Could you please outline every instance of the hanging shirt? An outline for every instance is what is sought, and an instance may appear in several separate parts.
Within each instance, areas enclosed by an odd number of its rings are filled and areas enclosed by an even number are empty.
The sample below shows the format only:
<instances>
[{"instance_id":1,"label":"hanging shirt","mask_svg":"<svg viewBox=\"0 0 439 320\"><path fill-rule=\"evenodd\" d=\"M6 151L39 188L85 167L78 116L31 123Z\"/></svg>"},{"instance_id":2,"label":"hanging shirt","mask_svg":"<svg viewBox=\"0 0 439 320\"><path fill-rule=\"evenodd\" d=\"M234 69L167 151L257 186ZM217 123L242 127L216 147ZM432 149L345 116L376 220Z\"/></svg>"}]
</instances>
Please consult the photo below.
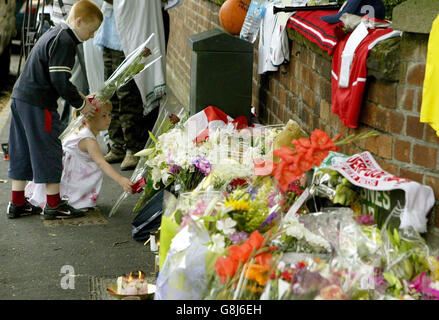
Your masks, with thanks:
<instances>
[{"instance_id":1,"label":"hanging shirt","mask_svg":"<svg viewBox=\"0 0 439 320\"><path fill-rule=\"evenodd\" d=\"M269 3L266 8L266 13L262 19L260 28L261 32L259 41L258 56L258 74L262 74L268 71L277 71L280 65L289 61L289 47L288 38L285 25L282 25L279 21L279 14L273 14L273 9L274 3Z\"/></svg>"},{"instance_id":2,"label":"hanging shirt","mask_svg":"<svg viewBox=\"0 0 439 320\"><path fill-rule=\"evenodd\" d=\"M103 21L100 27L97 31L94 37L94 43L96 46L105 47L110 49L120 51L124 51L120 41L119 34L116 27L116 23L114 15L113 6L106 2L104 2L101 9L104 17Z\"/></svg>"},{"instance_id":3,"label":"hanging shirt","mask_svg":"<svg viewBox=\"0 0 439 320\"><path fill-rule=\"evenodd\" d=\"M439 52L439 16L437 16L433 23L429 38L428 45L426 65L423 89L423 93L420 117L420 122L427 123L436 131L437 136L439 136L439 92L437 89L439 82L439 62L438 58Z\"/></svg>"},{"instance_id":4,"label":"hanging shirt","mask_svg":"<svg viewBox=\"0 0 439 320\"><path fill-rule=\"evenodd\" d=\"M401 36L402 32L389 29L369 29L366 37L360 33L357 34L353 32L344 39L340 41L335 50L332 63L332 112L338 115L344 126L352 128L357 128L366 83L367 71L367 58L370 51L378 42L392 37ZM348 70L349 81L346 87L339 87L340 73L342 66L342 55L350 37L358 35L364 38L361 42L357 42L358 46L355 50L349 47L349 53L355 52L354 57L345 61L350 63ZM342 68L346 71L346 66Z\"/></svg>"},{"instance_id":5,"label":"hanging shirt","mask_svg":"<svg viewBox=\"0 0 439 320\"><path fill-rule=\"evenodd\" d=\"M97 139L87 127L83 127L78 133L74 133L67 137L63 144L63 171L60 184L60 194L62 197L67 196L69 204L76 209L89 208L95 207L101 189L103 178L103 173L102 171L87 152L84 152L79 149L79 142L86 138ZM25 193L30 203L34 205L44 207L46 202L46 185L29 182L26 187Z\"/></svg>"}]
</instances>

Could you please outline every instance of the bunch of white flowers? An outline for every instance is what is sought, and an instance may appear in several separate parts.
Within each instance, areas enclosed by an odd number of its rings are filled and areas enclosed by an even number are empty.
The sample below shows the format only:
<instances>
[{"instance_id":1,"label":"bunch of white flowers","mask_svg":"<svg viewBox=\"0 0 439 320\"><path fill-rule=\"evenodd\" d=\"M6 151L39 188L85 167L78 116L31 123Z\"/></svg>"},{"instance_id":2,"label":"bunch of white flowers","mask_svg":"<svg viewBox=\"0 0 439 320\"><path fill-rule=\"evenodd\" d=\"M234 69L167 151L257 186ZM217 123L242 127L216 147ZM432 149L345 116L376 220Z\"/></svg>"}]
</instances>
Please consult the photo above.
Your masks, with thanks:
<instances>
[{"instance_id":1,"label":"bunch of white flowers","mask_svg":"<svg viewBox=\"0 0 439 320\"><path fill-rule=\"evenodd\" d=\"M299 240L303 239L309 243L310 245L324 248L328 251L332 250L331 249L330 243L320 236L315 234L310 231L301 223L299 221L297 217L293 215L288 217L284 220L284 224L285 232L288 236L291 236Z\"/></svg>"}]
</instances>

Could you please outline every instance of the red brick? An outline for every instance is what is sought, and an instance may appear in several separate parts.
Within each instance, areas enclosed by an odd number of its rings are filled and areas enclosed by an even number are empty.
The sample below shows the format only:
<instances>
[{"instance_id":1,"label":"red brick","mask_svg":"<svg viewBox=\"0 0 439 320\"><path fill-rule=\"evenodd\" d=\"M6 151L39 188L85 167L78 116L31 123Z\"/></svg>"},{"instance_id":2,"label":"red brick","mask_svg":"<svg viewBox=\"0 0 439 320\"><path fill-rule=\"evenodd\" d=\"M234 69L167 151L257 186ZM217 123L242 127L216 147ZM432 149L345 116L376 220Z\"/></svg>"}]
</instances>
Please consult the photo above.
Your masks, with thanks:
<instances>
[{"instance_id":1,"label":"red brick","mask_svg":"<svg viewBox=\"0 0 439 320\"><path fill-rule=\"evenodd\" d=\"M419 173L409 170L402 168L400 168L400 172L399 175L400 177L410 179L410 180L418 182L422 184L423 182L423 175Z\"/></svg>"},{"instance_id":2,"label":"red brick","mask_svg":"<svg viewBox=\"0 0 439 320\"><path fill-rule=\"evenodd\" d=\"M411 137L413 137L419 139L423 139L424 131L424 123L420 123L420 118L417 116L411 116L407 115L406 128L406 134Z\"/></svg>"},{"instance_id":3,"label":"red brick","mask_svg":"<svg viewBox=\"0 0 439 320\"><path fill-rule=\"evenodd\" d=\"M332 79L331 78L331 73L332 65L331 60L326 59L323 57L318 56L315 61L315 69L317 73L321 75L328 80Z\"/></svg>"},{"instance_id":4,"label":"red brick","mask_svg":"<svg viewBox=\"0 0 439 320\"><path fill-rule=\"evenodd\" d=\"M392 159L392 151L393 137L390 135L379 135L381 136L374 137L369 139L376 139L377 141L377 155L383 158L388 159Z\"/></svg>"},{"instance_id":5,"label":"red brick","mask_svg":"<svg viewBox=\"0 0 439 320\"><path fill-rule=\"evenodd\" d=\"M322 77L318 77L317 81L318 87L318 93L322 99L328 102L329 103L331 103L332 88L331 83L330 81Z\"/></svg>"},{"instance_id":6,"label":"red brick","mask_svg":"<svg viewBox=\"0 0 439 320\"><path fill-rule=\"evenodd\" d=\"M289 87L289 88L291 92L297 96L301 95L300 94L300 88L299 83L295 77L293 76L292 75L290 80Z\"/></svg>"},{"instance_id":7,"label":"red brick","mask_svg":"<svg viewBox=\"0 0 439 320\"><path fill-rule=\"evenodd\" d=\"M398 112L390 111L389 116L389 130L391 133L398 134L402 134L403 132L405 122L404 115Z\"/></svg>"},{"instance_id":8,"label":"red brick","mask_svg":"<svg viewBox=\"0 0 439 320\"><path fill-rule=\"evenodd\" d=\"M425 184L429 186L433 189L435 195L435 199L438 200L439 200L439 177L435 176L425 175Z\"/></svg>"},{"instance_id":9,"label":"red brick","mask_svg":"<svg viewBox=\"0 0 439 320\"><path fill-rule=\"evenodd\" d=\"M396 91L397 85L392 83L390 84L383 82L378 81L374 81L367 84L366 95L368 100L387 108L392 108L392 109L396 107L396 95L397 89Z\"/></svg>"},{"instance_id":10,"label":"red brick","mask_svg":"<svg viewBox=\"0 0 439 320\"><path fill-rule=\"evenodd\" d=\"M413 63L409 63L407 68L407 84L410 85L419 87L423 87L423 83L425 74L425 64L419 63L417 64Z\"/></svg>"},{"instance_id":11,"label":"red brick","mask_svg":"<svg viewBox=\"0 0 439 320\"><path fill-rule=\"evenodd\" d=\"M393 154L394 159L400 161L408 163L410 163L411 146L411 142L398 139L395 139L394 150L394 156Z\"/></svg>"},{"instance_id":12,"label":"red brick","mask_svg":"<svg viewBox=\"0 0 439 320\"><path fill-rule=\"evenodd\" d=\"M420 113L421 112L422 102L422 89L418 89L417 92L417 101L415 106L415 110Z\"/></svg>"},{"instance_id":13,"label":"red brick","mask_svg":"<svg viewBox=\"0 0 439 320\"><path fill-rule=\"evenodd\" d=\"M326 120L324 121L329 121L329 115L331 112L331 107L328 103L328 102L322 99L320 102L320 115L321 119Z\"/></svg>"},{"instance_id":14,"label":"red brick","mask_svg":"<svg viewBox=\"0 0 439 320\"><path fill-rule=\"evenodd\" d=\"M415 90L411 88L403 87L405 86L400 86L398 89L398 94L397 105L403 109L405 110L412 111L414 104Z\"/></svg>"},{"instance_id":15,"label":"red brick","mask_svg":"<svg viewBox=\"0 0 439 320\"><path fill-rule=\"evenodd\" d=\"M429 142L431 142L439 144L439 138L437 135L435 130L428 124L426 124L426 135L425 140Z\"/></svg>"},{"instance_id":16,"label":"red brick","mask_svg":"<svg viewBox=\"0 0 439 320\"><path fill-rule=\"evenodd\" d=\"M285 105L286 103L286 96L287 94L285 88L283 86L279 86L279 100L280 104Z\"/></svg>"},{"instance_id":17,"label":"red brick","mask_svg":"<svg viewBox=\"0 0 439 320\"><path fill-rule=\"evenodd\" d=\"M394 175L399 176L399 167L393 164L386 161L380 159L376 159L376 160L382 169L387 172Z\"/></svg>"},{"instance_id":18,"label":"red brick","mask_svg":"<svg viewBox=\"0 0 439 320\"><path fill-rule=\"evenodd\" d=\"M297 97L293 97L295 96L289 94L286 99L287 100L287 104L286 105L287 109L291 111L294 114L298 114L298 104L299 102Z\"/></svg>"},{"instance_id":19,"label":"red brick","mask_svg":"<svg viewBox=\"0 0 439 320\"><path fill-rule=\"evenodd\" d=\"M316 99L315 95L313 91L305 87L302 87L302 98L305 104L309 107L313 109L315 107Z\"/></svg>"},{"instance_id":20,"label":"red brick","mask_svg":"<svg viewBox=\"0 0 439 320\"><path fill-rule=\"evenodd\" d=\"M360 117L359 121L372 127L383 131L387 132L389 127L389 111L385 109L380 108L375 104L367 102L363 104L362 109L360 113Z\"/></svg>"},{"instance_id":21,"label":"red brick","mask_svg":"<svg viewBox=\"0 0 439 320\"><path fill-rule=\"evenodd\" d=\"M413 148L413 163L417 165L423 166L427 168L434 169L436 169L437 148L415 144Z\"/></svg>"}]
</instances>

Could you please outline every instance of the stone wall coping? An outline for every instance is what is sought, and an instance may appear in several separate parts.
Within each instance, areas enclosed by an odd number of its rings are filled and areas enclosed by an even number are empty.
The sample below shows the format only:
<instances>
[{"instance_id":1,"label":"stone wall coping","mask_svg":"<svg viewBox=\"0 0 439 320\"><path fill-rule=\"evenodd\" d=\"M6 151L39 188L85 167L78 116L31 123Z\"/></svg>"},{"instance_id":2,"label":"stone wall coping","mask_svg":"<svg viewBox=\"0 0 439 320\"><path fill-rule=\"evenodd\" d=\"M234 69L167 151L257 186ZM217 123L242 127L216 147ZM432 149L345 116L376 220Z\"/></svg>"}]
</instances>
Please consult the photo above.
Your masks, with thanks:
<instances>
[{"instance_id":1,"label":"stone wall coping","mask_svg":"<svg viewBox=\"0 0 439 320\"><path fill-rule=\"evenodd\" d=\"M392 25L395 30L399 30L407 32L429 34L434 20L439 14L439 0L408 0L393 8L393 14Z\"/></svg>"}]
</instances>

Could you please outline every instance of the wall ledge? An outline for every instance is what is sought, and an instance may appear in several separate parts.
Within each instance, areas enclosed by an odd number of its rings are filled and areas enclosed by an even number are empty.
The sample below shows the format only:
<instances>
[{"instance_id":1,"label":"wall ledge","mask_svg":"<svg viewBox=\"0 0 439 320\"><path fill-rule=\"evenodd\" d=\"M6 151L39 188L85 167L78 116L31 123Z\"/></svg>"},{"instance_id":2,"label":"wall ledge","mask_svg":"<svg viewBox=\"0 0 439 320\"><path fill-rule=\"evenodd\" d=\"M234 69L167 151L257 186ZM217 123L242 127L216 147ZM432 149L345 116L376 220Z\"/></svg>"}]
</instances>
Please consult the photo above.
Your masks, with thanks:
<instances>
[{"instance_id":1,"label":"wall ledge","mask_svg":"<svg viewBox=\"0 0 439 320\"><path fill-rule=\"evenodd\" d=\"M429 34L434 20L437 16L439 12L439 1L431 0L407 0L394 8L392 22L394 30L399 30L407 32Z\"/></svg>"},{"instance_id":2,"label":"wall ledge","mask_svg":"<svg viewBox=\"0 0 439 320\"><path fill-rule=\"evenodd\" d=\"M400 48L401 38L397 37L384 40L377 44L371 51L367 60L368 76L372 76L379 80L390 82L395 82L399 81L400 71ZM307 48L319 55L319 57L332 61L332 57L314 43L310 41L305 37L294 29L288 28L287 32L290 39ZM322 75L326 76L330 77L330 75ZM290 53L294 55L294 52Z\"/></svg>"}]
</instances>

